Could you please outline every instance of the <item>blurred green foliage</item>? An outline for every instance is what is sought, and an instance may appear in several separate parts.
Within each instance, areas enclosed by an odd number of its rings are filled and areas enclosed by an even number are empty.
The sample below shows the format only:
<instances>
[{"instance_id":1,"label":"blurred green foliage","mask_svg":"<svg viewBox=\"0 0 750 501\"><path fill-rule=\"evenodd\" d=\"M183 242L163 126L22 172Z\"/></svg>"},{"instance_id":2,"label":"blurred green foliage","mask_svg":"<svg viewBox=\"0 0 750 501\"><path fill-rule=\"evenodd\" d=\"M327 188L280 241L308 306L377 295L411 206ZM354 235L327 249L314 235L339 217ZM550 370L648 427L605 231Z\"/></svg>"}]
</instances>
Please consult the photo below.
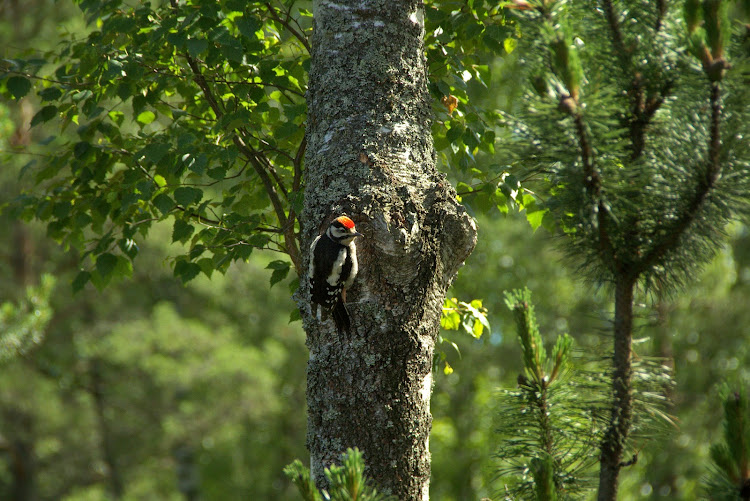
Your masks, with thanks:
<instances>
[{"instance_id":1,"label":"blurred green foliage","mask_svg":"<svg viewBox=\"0 0 750 501\"><path fill-rule=\"evenodd\" d=\"M111 497L125 499L187 499L198 494L206 499L299 499L282 469L295 458L305 458L305 349L302 330L287 321L293 305L277 254L256 253L247 261L227 265L226 273L197 278L184 288L167 261L176 246L196 236L185 226L160 223L141 244L130 278L99 291L81 282L81 292L71 296L70 284L79 272L79 254L51 243L40 224L21 224L4 212L0 222L7 230L0 235L0 302L9 325L35 320L19 349L6 350L0 363L0 499L96 500ZM497 477L496 387L513 388L523 367L511 313L504 306L504 291L526 286L534 292L537 316L545 344L568 332L582 351L600 354L610 342L606 334L611 307L602 291L579 280L577 270L567 268L549 233L531 231L527 217L533 210L518 214L501 208L535 207L509 173L513 166L492 146L507 138L508 131L489 126L493 115L481 116L471 103L483 103L482 109L513 111L526 84L515 69L517 28L486 2L446 2L427 8L428 53L453 63L467 79L431 66L436 111L435 134L440 160L478 220L479 242L448 297L481 299L488 316L480 337L445 334L457 347L443 352L453 374L437 374L433 402L431 497L443 501L473 500L503 492L503 479ZM642 309L637 331L655 354L673 359L677 386L669 392L678 426L643 440L637 463L623 471L622 499L697 499L709 462L711 444L721 441L719 383L726 378L746 387L750 377L750 229L738 224L728 228L731 242L682 293L658 298L656 313ZM59 35L88 36L88 29L68 3L38 0L14 11L2 10L3 58L58 48ZM29 185L18 173L33 158L24 147L50 136L44 125L28 131L30 121L47 106L31 94L23 99L0 102L0 147L4 169L0 173L0 203L5 203ZM146 108L136 115L132 130L153 128L164 117ZM92 268L105 271L123 265L105 258ZM172 196L196 203L194 192L181 192ZM268 292L269 271L282 281ZM25 83L16 80L10 93L23 92ZM15 477L16 467L27 467L28 477ZM3 327L2 342L15 331ZM186 50L203 51L199 41Z\"/></svg>"},{"instance_id":2,"label":"blurred green foliage","mask_svg":"<svg viewBox=\"0 0 750 501\"><path fill-rule=\"evenodd\" d=\"M26 353L36 345L41 343L52 313L49 303L49 298L56 279L51 275L46 274L41 277L41 282L39 286L28 286L21 304L15 304L11 302L6 302L0 305L0 362Z\"/></svg>"}]
</instances>

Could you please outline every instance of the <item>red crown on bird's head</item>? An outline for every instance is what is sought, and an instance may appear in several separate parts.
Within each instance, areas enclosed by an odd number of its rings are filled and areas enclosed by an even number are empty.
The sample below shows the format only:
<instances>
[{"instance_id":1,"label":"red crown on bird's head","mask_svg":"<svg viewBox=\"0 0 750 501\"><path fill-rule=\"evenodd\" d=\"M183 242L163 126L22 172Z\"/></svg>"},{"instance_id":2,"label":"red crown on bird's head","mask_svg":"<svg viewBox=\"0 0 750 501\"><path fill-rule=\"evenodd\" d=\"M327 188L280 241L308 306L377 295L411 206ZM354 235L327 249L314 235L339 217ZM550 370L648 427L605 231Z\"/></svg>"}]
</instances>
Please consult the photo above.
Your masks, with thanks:
<instances>
[{"instance_id":1,"label":"red crown on bird's head","mask_svg":"<svg viewBox=\"0 0 750 501\"><path fill-rule=\"evenodd\" d=\"M341 216L336 219L336 220L346 227L347 229L351 229L355 227L355 224L349 217L345 216Z\"/></svg>"}]
</instances>

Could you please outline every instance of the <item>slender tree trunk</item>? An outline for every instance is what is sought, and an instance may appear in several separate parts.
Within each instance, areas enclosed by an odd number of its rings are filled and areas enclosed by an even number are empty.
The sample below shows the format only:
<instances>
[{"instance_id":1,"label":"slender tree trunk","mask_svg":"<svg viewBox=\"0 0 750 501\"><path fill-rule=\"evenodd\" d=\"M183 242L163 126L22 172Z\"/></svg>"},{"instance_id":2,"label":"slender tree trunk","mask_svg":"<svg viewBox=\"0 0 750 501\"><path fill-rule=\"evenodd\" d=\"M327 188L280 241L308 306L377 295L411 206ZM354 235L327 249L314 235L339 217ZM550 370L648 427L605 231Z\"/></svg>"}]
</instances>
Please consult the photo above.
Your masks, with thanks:
<instances>
[{"instance_id":1,"label":"slender tree trunk","mask_svg":"<svg viewBox=\"0 0 750 501\"><path fill-rule=\"evenodd\" d=\"M173 449L173 455L176 465L177 487L178 491L182 493L185 501L198 501L200 498L200 481L199 466L196 460L194 448L188 443L181 443Z\"/></svg>"},{"instance_id":2,"label":"slender tree trunk","mask_svg":"<svg viewBox=\"0 0 750 501\"><path fill-rule=\"evenodd\" d=\"M613 501L617 500L618 478L621 467L624 447L630 428L632 417L632 385L631 348L632 342L634 278L628 275L621 275L616 279L615 290L614 351L613 360L613 401L609 427L603 439L601 447L600 474L598 496L598 501Z\"/></svg>"},{"instance_id":3,"label":"slender tree trunk","mask_svg":"<svg viewBox=\"0 0 750 501\"><path fill-rule=\"evenodd\" d=\"M6 425L4 432L9 436L5 437L0 436L0 453L5 453L8 459L11 480L10 493L12 501L33 501L35 497L35 484L37 467L35 453L34 428L34 420L32 415L15 407L11 407L2 410L2 418Z\"/></svg>"},{"instance_id":4,"label":"slender tree trunk","mask_svg":"<svg viewBox=\"0 0 750 501\"><path fill-rule=\"evenodd\" d=\"M350 338L338 335L329 319L319 323L310 310L306 276L302 281L300 302L310 355L308 366L308 445L311 455L311 470L318 485L324 485L323 469L338 459L348 446L362 449L369 474L381 490L397 495L400 500L427 500L429 495L430 458L428 444L431 421L429 407L432 384L431 367L442 299L457 270L476 245L475 224L456 201L455 192L436 169L431 134L431 104L427 89L423 40L423 8L422 1L322 0L314 2L314 26L308 98L305 205L302 223L303 241L309 243L338 214L347 213L365 236L358 241L360 273L346 299L354 330ZM305 246L305 263L309 258L309 246Z\"/></svg>"},{"instance_id":5,"label":"slender tree trunk","mask_svg":"<svg viewBox=\"0 0 750 501\"><path fill-rule=\"evenodd\" d=\"M99 431L102 459L107 466L108 488L109 492L113 499L118 500L122 498L124 491L123 483L119 469L117 465L114 449L111 438L111 432L108 425L105 409L105 401L103 377L101 370L101 361L97 359L92 359L89 372L90 380L90 386L89 391L93 401L95 409Z\"/></svg>"}]
</instances>

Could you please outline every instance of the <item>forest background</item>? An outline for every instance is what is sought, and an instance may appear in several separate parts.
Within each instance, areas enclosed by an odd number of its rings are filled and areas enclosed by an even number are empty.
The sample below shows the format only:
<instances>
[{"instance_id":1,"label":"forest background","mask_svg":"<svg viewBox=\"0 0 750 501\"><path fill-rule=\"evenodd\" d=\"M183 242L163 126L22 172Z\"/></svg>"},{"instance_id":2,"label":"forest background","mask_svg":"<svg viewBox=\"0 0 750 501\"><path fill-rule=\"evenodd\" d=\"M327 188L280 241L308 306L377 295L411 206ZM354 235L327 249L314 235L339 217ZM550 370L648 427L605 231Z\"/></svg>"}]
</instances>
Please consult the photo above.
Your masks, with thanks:
<instances>
[{"instance_id":1,"label":"forest background","mask_svg":"<svg viewBox=\"0 0 750 501\"><path fill-rule=\"evenodd\" d=\"M300 322L288 322L293 308L289 280L267 286L277 254L256 252L245 262L233 263L225 274L201 275L185 285L175 276L168 260L174 246L172 226L158 227L142 245L131 277L98 290L90 285L73 296L70 285L79 271L78 256L47 239L43 225L18 221L3 213L0 240L0 292L4 329L24 331L33 342L0 357L0 498L7 499L13 487L15 451L26 451L34 462L27 465L36 499L94 500L118 491L123 499L188 499L199 491L205 499L298 499L282 469L295 458L306 460L305 371L307 354ZM478 339L451 332L444 333L459 349L445 345L432 400L432 498L442 500L473 500L503 492L496 461L497 387L514 388L522 363L511 314L504 304L504 291L525 286L532 290L545 341L568 331L582 351L601 353L609 346L611 307L607 294L575 277L575 270L566 267L548 231L530 228L525 214L492 212L476 215L479 231L478 246L458 275L450 296L482 299L492 328ZM702 477L707 474L709 447L720 439L721 404L717 388L725 381L747 387L750 266L750 230L739 223L729 226L730 242L686 290L660 301L656 310L643 310L636 334L648 351L673 361L676 384L670 396L677 425L644 443L637 462L623 471L622 499L696 499ZM54 51L63 36L83 37L89 30L75 4L38 0L26 2L4 1L0 11L2 58ZM29 182L19 174L36 150L22 148L48 137L41 127L27 133L22 126L40 105L31 98L0 103L0 143L2 147L2 202L13 199ZM469 80L471 97L510 113L528 82L516 80L514 66L522 55L509 42L504 55L489 63L497 82L490 90ZM483 161L503 163L489 154Z\"/></svg>"}]
</instances>

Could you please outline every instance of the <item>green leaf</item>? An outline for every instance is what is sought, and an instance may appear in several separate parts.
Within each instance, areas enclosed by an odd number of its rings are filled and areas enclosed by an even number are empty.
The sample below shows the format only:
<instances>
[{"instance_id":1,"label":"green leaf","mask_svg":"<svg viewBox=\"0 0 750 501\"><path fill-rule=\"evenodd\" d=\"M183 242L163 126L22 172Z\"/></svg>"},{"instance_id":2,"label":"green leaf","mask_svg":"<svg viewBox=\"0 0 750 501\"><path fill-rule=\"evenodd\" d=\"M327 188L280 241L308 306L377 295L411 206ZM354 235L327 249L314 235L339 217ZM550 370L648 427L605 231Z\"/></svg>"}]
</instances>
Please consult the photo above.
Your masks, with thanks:
<instances>
[{"instance_id":1,"label":"green leaf","mask_svg":"<svg viewBox=\"0 0 750 501\"><path fill-rule=\"evenodd\" d=\"M195 228L190 224L181 219L176 219L173 228L172 238L172 242L180 241L185 243L189 237L194 233Z\"/></svg>"},{"instance_id":2,"label":"green leaf","mask_svg":"<svg viewBox=\"0 0 750 501\"><path fill-rule=\"evenodd\" d=\"M280 260L276 260L271 262L267 265L266 269L274 269L270 279L270 285L272 286L277 283L286 278L289 272L290 268L290 262Z\"/></svg>"},{"instance_id":3,"label":"green leaf","mask_svg":"<svg viewBox=\"0 0 750 501\"><path fill-rule=\"evenodd\" d=\"M104 253L97 257L96 262L96 268L100 275L105 280L111 275L116 266L118 261L117 256L110 253Z\"/></svg>"},{"instance_id":4,"label":"green leaf","mask_svg":"<svg viewBox=\"0 0 750 501\"><path fill-rule=\"evenodd\" d=\"M180 187L174 190L174 197L177 203L182 206L185 207L191 204L199 202L203 196L203 191L199 189L192 187Z\"/></svg>"},{"instance_id":5,"label":"green leaf","mask_svg":"<svg viewBox=\"0 0 750 501\"><path fill-rule=\"evenodd\" d=\"M513 52L517 45L517 41L515 38L509 37L510 38L506 38L503 42L503 46L507 54L508 53L509 54Z\"/></svg>"},{"instance_id":6,"label":"green leaf","mask_svg":"<svg viewBox=\"0 0 750 501\"><path fill-rule=\"evenodd\" d=\"M254 17L250 17L246 14L236 19L236 22L240 32L245 38L253 40L257 39L255 33L261 28L260 23Z\"/></svg>"},{"instance_id":7,"label":"green leaf","mask_svg":"<svg viewBox=\"0 0 750 501\"><path fill-rule=\"evenodd\" d=\"M208 41L204 39L198 39L192 38L188 39L186 44L188 52L193 58L197 57L208 48Z\"/></svg>"},{"instance_id":8,"label":"green leaf","mask_svg":"<svg viewBox=\"0 0 750 501\"><path fill-rule=\"evenodd\" d=\"M62 95L62 91L57 87L48 87L38 92L38 94L43 101L53 101L58 99Z\"/></svg>"},{"instance_id":9,"label":"green leaf","mask_svg":"<svg viewBox=\"0 0 750 501\"><path fill-rule=\"evenodd\" d=\"M203 174L208 163L208 158L205 153L201 153L194 157L191 156L187 158L183 157L183 160L188 163L188 168L192 171L198 174Z\"/></svg>"},{"instance_id":10,"label":"green leaf","mask_svg":"<svg viewBox=\"0 0 750 501\"><path fill-rule=\"evenodd\" d=\"M446 138L452 143L456 141L460 137L461 137L465 129L462 123L455 121L451 121L451 127L446 133Z\"/></svg>"},{"instance_id":11,"label":"green leaf","mask_svg":"<svg viewBox=\"0 0 750 501\"><path fill-rule=\"evenodd\" d=\"M288 323L290 323L301 320L301 315L299 309L295 308L291 311Z\"/></svg>"},{"instance_id":12,"label":"green leaf","mask_svg":"<svg viewBox=\"0 0 750 501\"><path fill-rule=\"evenodd\" d=\"M90 281L91 277L91 273L82 269L76 276L72 283L72 289L73 293L77 293L78 291L82 290L85 285Z\"/></svg>"},{"instance_id":13,"label":"green leaf","mask_svg":"<svg viewBox=\"0 0 750 501\"><path fill-rule=\"evenodd\" d=\"M117 256L116 266L115 267L112 276L116 278L125 277L132 277L133 272L132 261L124 256L119 255L121 256Z\"/></svg>"},{"instance_id":14,"label":"green leaf","mask_svg":"<svg viewBox=\"0 0 750 501\"><path fill-rule=\"evenodd\" d=\"M152 203L164 216L173 210L176 204L168 195L162 193L158 195L153 199Z\"/></svg>"},{"instance_id":15,"label":"green leaf","mask_svg":"<svg viewBox=\"0 0 750 501\"><path fill-rule=\"evenodd\" d=\"M150 162L156 164L168 153L170 149L170 145L166 143L150 143L141 150L140 154L145 160Z\"/></svg>"},{"instance_id":16,"label":"green leaf","mask_svg":"<svg viewBox=\"0 0 750 501\"><path fill-rule=\"evenodd\" d=\"M91 146L88 142L84 141L80 141L74 145L73 151L74 157L78 159L82 159L90 150Z\"/></svg>"},{"instance_id":17,"label":"green leaf","mask_svg":"<svg viewBox=\"0 0 750 501\"><path fill-rule=\"evenodd\" d=\"M38 124L46 122L55 117L57 111L57 107L53 105L49 105L44 107L39 111L35 114L30 123L30 126L33 127Z\"/></svg>"},{"instance_id":18,"label":"green leaf","mask_svg":"<svg viewBox=\"0 0 750 501\"><path fill-rule=\"evenodd\" d=\"M198 259L197 263L201 269L201 270L206 276L210 278L212 274L215 269L214 267L214 263L212 258L203 258L199 260Z\"/></svg>"},{"instance_id":19,"label":"green leaf","mask_svg":"<svg viewBox=\"0 0 750 501\"><path fill-rule=\"evenodd\" d=\"M526 218L531 227L535 231L541 226L545 215L549 211L545 209L546 210L536 210L531 212L527 211L526 214Z\"/></svg>"},{"instance_id":20,"label":"green leaf","mask_svg":"<svg viewBox=\"0 0 750 501\"><path fill-rule=\"evenodd\" d=\"M7 87L15 99L19 99L23 97L28 93L31 88L31 83L28 78L20 76L11 76L7 81Z\"/></svg>"},{"instance_id":21,"label":"green leaf","mask_svg":"<svg viewBox=\"0 0 750 501\"><path fill-rule=\"evenodd\" d=\"M448 330L458 330L461 324L461 318L459 314L455 311L446 312L444 311L441 317L441 328Z\"/></svg>"},{"instance_id":22,"label":"green leaf","mask_svg":"<svg viewBox=\"0 0 750 501\"><path fill-rule=\"evenodd\" d=\"M174 271L174 276L181 279L182 283L186 283L194 278L201 272L201 268L198 264L190 262L183 260L181 260L176 263Z\"/></svg>"},{"instance_id":23,"label":"green leaf","mask_svg":"<svg viewBox=\"0 0 750 501\"><path fill-rule=\"evenodd\" d=\"M140 123L146 125L152 123L156 117L155 113L149 110L147 110L138 114L136 120Z\"/></svg>"},{"instance_id":24,"label":"green leaf","mask_svg":"<svg viewBox=\"0 0 750 501\"><path fill-rule=\"evenodd\" d=\"M290 294L294 295L295 291L296 292L300 285L300 281L299 276L294 275L292 279L290 280L288 285Z\"/></svg>"},{"instance_id":25,"label":"green leaf","mask_svg":"<svg viewBox=\"0 0 750 501\"><path fill-rule=\"evenodd\" d=\"M125 116L123 112L117 111L110 111L108 114L109 118L116 124L120 127L124 121Z\"/></svg>"}]
</instances>

